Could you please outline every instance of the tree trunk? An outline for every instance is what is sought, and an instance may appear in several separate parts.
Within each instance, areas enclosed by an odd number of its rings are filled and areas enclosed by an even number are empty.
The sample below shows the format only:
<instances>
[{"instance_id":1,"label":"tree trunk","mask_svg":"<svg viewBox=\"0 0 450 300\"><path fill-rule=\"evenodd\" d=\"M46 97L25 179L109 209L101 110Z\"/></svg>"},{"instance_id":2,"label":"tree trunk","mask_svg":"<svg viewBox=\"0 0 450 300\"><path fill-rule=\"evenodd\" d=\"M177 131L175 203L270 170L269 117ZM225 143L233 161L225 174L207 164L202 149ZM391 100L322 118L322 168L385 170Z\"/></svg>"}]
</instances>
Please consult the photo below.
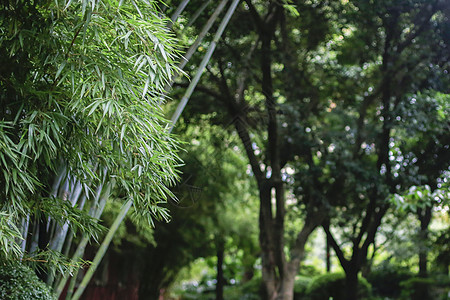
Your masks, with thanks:
<instances>
[{"instance_id":1,"label":"tree trunk","mask_svg":"<svg viewBox=\"0 0 450 300\"><path fill-rule=\"evenodd\" d=\"M421 209L417 212L419 213L420 227L420 235L421 245L419 248L419 276L425 278L428 276L427 268L428 260L428 251L426 245L425 245L428 239L429 232L428 227L431 221L431 217L432 207L427 207L423 210Z\"/></svg>"},{"instance_id":2,"label":"tree trunk","mask_svg":"<svg viewBox=\"0 0 450 300\"><path fill-rule=\"evenodd\" d=\"M273 228L272 224L272 214L271 191L270 186L265 182L260 184L260 204L259 227L260 232L259 236L261 249L262 271L262 277L265 288L266 298L270 300L275 299L277 288L276 276L275 271L276 265L275 260L274 249L271 241Z\"/></svg>"},{"instance_id":3,"label":"tree trunk","mask_svg":"<svg viewBox=\"0 0 450 300\"><path fill-rule=\"evenodd\" d=\"M330 238L326 233L325 237L326 241L326 251L325 255L326 263L326 273L330 273L331 271L331 243ZM329 232L329 223L327 223L323 226L327 226L326 227Z\"/></svg>"},{"instance_id":4,"label":"tree trunk","mask_svg":"<svg viewBox=\"0 0 450 300\"><path fill-rule=\"evenodd\" d=\"M346 277L346 295L347 295L346 299L349 300L357 300L358 298L358 269L360 269L356 266L351 266L345 271Z\"/></svg>"},{"instance_id":5,"label":"tree trunk","mask_svg":"<svg viewBox=\"0 0 450 300\"><path fill-rule=\"evenodd\" d=\"M224 298L223 291L225 282L223 274L223 262L224 258L225 244L223 240L219 238L219 239L216 244L217 250L217 276L216 281L217 279L216 288L216 300L223 300Z\"/></svg>"},{"instance_id":6,"label":"tree trunk","mask_svg":"<svg viewBox=\"0 0 450 300\"><path fill-rule=\"evenodd\" d=\"M432 213L432 208L433 207L429 206L424 209L419 209L418 214L420 222L420 231L419 235L420 239L419 254L419 277L426 278L428 277L428 272L427 268L428 260L428 251L426 243L427 243L429 232L428 227L431 221ZM417 296L421 299L429 299L429 291L427 285L420 285L417 289Z\"/></svg>"},{"instance_id":7,"label":"tree trunk","mask_svg":"<svg viewBox=\"0 0 450 300\"><path fill-rule=\"evenodd\" d=\"M295 273L287 272L289 273L285 273L284 277L280 280L280 284L277 292L277 296L274 298L277 300L293 300L294 298L294 291L295 277L296 271Z\"/></svg>"}]
</instances>

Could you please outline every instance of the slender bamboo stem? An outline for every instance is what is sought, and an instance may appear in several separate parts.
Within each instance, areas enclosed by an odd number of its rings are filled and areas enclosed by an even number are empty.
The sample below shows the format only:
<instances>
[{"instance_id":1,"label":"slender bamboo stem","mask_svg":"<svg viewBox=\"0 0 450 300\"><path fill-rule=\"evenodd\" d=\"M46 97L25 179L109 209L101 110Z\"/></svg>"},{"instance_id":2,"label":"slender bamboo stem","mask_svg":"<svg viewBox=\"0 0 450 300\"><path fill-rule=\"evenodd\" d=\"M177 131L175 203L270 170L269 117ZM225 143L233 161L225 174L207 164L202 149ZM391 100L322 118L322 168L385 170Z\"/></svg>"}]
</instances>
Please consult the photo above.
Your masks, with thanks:
<instances>
[{"instance_id":1,"label":"slender bamboo stem","mask_svg":"<svg viewBox=\"0 0 450 300\"><path fill-rule=\"evenodd\" d=\"M22 219L21 230L22 241L21 242L21 249L22 253L25 252L27 236L29 227L30 217L28 214L27 216Z\"/></svg>"},{"instance_id":2,"label":"slender bamboo stem","mask_svg":"<svg viewBox=\"0 0 450 300\"><path fill-rule=\"evenodd\" d=\"M214 38L209 47L194 77L186 91L177 108L171 120L172 123L169 129L169 133L172 131L175 124L179 118L187 103L194 90L198 83L205 68L211 57L220 38L233 14L236 8L240 1L238 0L234 0L230 6L216 33Z\"/></svg>"},{"instance_id":3,"label":"slender bamboo stem","mask_svg":"<svg viewBox=\"0 0 450 300\"><path fill-rule=\"evenodd\" d=\"M205 2L202 5L191 18L187 25L185 26L187 27L191 26L197 19L205 9L211 2L213 0L209 0Z\"/></svg>"},{"instance_id":4,"label":"slender bamboo stem","mask_svg":"<svg viewBox=\"0 0 450 300\"><path fill-rule=\"evenodd\" d=\"M228 1L229 0L222 0L217 7L214 12L210 17L205 25L202 29L194 43L191 45L182 59L178 66L179 69L183 70L186 65L189 61L208 32L222 11ZM169 83L165 88L165 91L169 91L178 76L173 76Z\"/></svg>"},{"instance_id":5,"label":"slender bamboo stem","mask_svg":"<svg viewBox=\"0 0 450 300\"><path fill-rule=\"evenodd\" d=\"M89 211L89 215L97 219L100 217L106 204L107 199L110 197L110 193L113 186L115 182L109 182L106 187L104 191L103 190L103 184L100 184L96 191L96 195L92 204ZM86 234L84 234L73 255L71 260L78 260L83 254L89 240L89 236ZM64 274L66 275L62 277L55 290L55 295L59 298L69 278L69 274ZM100 200L99 199L102 192L103 191L103 194ZM76 277L72 279L76 281ZM66 297L66 299L71 299L69 298Z\"/></svg>"},{"instance_id":6,"label":"slender bamboo stem","mask_svg":"<svg viewBox=\"0 0 450 300\"><path fill-rule=\"evenodd\" d=\"M70 282L67 290L66 299L69 300L72 298L73 293L75 286L75 285L77 281L79 270L77 269L74 273L71 281ZM67 281L66 279L65 283Z\"/></svg>"},{"instance_id":7,"label":"slender bamboo stem","mask_svg":"<svg viewBox=\"0 0 450 300\"><path fill-rule=\"evenodd\" d=\"M179 16L182 12L189 2L191 0L183 0L177 8L173 15L172 14L171 20L172 22L168 24L168 28L170 28L171 29L174 23L175 23Z\"/></svg>"},{"instance_id":8,"label":"slender bamboo stem","mask_svg":"<svg viewBox=\"0 0 450 300\"><path fill-rule=\"evenodd\" d=\"M86 273L82 281L78 287L71 300L78 300L84 291L102 259L107 250L112 239L119 226L128 212L132 205L132 201L128 200L122 207L122 208L111 227L107 235L102 243L93 260L91 266Z\"/></svg>"},{"instance_id":9,"label":"slender bamboo stem","mask_svg":"<svg viewBox=\"0 0 450 300\"><path fill-rule=\"evenodd\" d=\"M53 237L49 246L53 250L57 252L61 252L69 230L69 222L65 222L62 226L57 226ZM70 201L72 207L75 206L81 194L82 190L82 186L80 182L73 179L71 183L68 184L67 189L63 191L63 199L66 201ZM47 279L47 285L51 287L54 283L55 277L55 267L53 267L49 273ZM66 198L69 190L72 190L67 200ZM74 187L73 189L70 187Z\"/></svg>"},{"instance_id":10,"label":"slender bamboo stem","mask_svg":"<svg viewBox=\"0 0 450 300\"><path fill-rule=\"evenodd\" d=\"M37 218L35 218L33 222L32 230L32 237L28 251L29 253L33 253L34 252L38 249L39 231L39 223Z\"/></svg>"},{"instance_id":11,"label":"slender bamboo stem","mask_svg":"<svg viewBox=\"0 0 450 300\"><path fill-rule=\"evenodd\" d=\"M216 33L214 38L210 45L207 52L200 65L194 78L171 119L172 126L169 129L169 133L172 131L173 127L176 123L185 107L203 72L212 55L219 40L240 1L241 0L234 0L230 6ZM101 245L95 256L91 266L86 273L78 288L71 299L76 300L80 298L87 286L108 248L111 241L119 226L125 217L132 205L132 201L130 199L122 206L121 210L112 225L107 235ZM172 21L176 20L181 12L190 0L184 0L176 10L180 10L176 16L177 12L172 17ZM60 281L57 290L57 295L60 295L67 281L67 279ZM220 9L217 14L217 16L220 12Z\"/></svg>"}]
</instances>

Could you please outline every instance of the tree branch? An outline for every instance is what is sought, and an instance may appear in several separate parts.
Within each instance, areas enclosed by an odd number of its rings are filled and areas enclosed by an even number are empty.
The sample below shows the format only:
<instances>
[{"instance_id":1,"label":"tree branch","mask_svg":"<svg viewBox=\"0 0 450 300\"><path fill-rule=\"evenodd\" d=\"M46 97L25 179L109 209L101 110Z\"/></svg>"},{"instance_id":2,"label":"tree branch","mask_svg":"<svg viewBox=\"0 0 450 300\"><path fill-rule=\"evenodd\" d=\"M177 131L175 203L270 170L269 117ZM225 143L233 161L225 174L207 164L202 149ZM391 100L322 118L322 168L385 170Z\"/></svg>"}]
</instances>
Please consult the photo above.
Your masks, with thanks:
<instances>
[{"instance_id":1,"label":"tree branch","mask_svg":"<svg viewBox=\"0 0 450 300\"><path fill-rule=\"evenodd\" d=\"M345 258L344 254L340 247L335 240L333 235L328 227L321 225L330 241L331 245L337 256L344 270L348 269L349 261L349 260Z\"/></svg>"},{"instance_id":2,"label":"tree branch","mask_svg":"<svg viewBox=\"0 0 450 300\"><path fill-rule=\"evenodd\" d=\"M422 8L420 8L418 15L416 18L416 22L414 22L414 28L401 44L400 43L397 47L396 53L399 54L407 47L411 44L413 40L423 32L429 24L429 21L434 14L438 11L440 2L436 1L433 3L428 3L424 4Z\"/></svg>"}]
</instances>

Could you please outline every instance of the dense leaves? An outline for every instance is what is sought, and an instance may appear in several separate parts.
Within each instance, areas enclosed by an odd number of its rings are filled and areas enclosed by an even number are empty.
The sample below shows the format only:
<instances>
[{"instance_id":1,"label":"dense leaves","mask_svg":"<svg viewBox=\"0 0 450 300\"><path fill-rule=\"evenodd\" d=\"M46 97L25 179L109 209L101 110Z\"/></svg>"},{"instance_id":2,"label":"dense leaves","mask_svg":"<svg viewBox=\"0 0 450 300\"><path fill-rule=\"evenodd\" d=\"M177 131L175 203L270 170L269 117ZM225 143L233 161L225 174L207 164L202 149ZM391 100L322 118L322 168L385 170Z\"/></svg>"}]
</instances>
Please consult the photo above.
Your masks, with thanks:
<instances>
[{"instance_id":1,"label":"dense leaves","mask_svg":"<svg viewBox=\"0 0 450 300\"><path fill-rule=\"evenodd\" d=\"M113 181L115 195L124 200L132 200L137 215L151 223L153 218L168 219L168 212L157 205L171 194L167 186L173 184L177 176L175 168L179 163L176 141L164 130L167 123L160 110L163 88L175 71L176 41L166 29L167 20L157 15L157 8L154 2L105 1L8 1L1 6L0 41L1 70L0 97L1 106L0 127L2 173L0 179L2 197L1 210L10 220L8 224L16 224L28 215L39 220L41 214L59 222L61 226L68 221L72 227L91 234L99 231L97 223L82 210L75 206L73 193L92 200L106 182ZM11 254L10 248L19 249L12 238L20 233L12 227L6 228L2 221L1 239L11 247L2 247L3 254ZM58 193L59 182L69 182L68 195ZM74 201L65 201L70 196Z\"/></svg>"}]
</instances>

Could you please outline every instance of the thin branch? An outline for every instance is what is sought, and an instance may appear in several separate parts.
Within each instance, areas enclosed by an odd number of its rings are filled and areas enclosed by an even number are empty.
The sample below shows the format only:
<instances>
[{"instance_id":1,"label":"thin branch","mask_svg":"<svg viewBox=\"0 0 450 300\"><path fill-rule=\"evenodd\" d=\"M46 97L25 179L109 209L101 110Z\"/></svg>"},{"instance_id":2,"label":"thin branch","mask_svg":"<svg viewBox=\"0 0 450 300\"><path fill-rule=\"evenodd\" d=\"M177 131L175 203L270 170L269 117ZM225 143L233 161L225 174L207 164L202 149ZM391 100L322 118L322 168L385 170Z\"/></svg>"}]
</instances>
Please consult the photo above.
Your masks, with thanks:
<instances>
[{"instance_id":1,"label":"thin branch","mask_svg":"<svg viewBox=\"0 0 450 300\"><path fill-rule=\"evenodd\" d=\"M326 234L330 241L331 245L337 256L341 264L345 271L347 269L349 264L349 260L345 258L344 254L340 247L334 238L334 237L329 228L326 227L328 226L322 226Z\"/></svg>"},{"instance_id":2,"label":"thin branch","mask_svg":"<svg viewBox=\"0 0 450 300\"><path fill-rule=\"evenodd\" d=\"M308 212L306 217L305 222L301 230L298 234L294 245L291 251L291 262L294 262L294 264L298 264L302 260L304 253L304 248L307 241L312 232L322 223L324 216L317 213Z\"/></svg>"},{"instance_id":3,"label":"thin branch","mask_svg":"<svg viewBox=\"0 0 450 300\"><path fill-rule=\"evenodd\" d=\"M374 242L375 236L381 223L382 218L383 218L387 211L389 207L389 205L387 204L380 208L379 212L375 214L374 221L371 227L367 232L367 236L361 248L363 252L363 257L365 257L367 253L369 245Z\"/></svg>"},{"instance_id":4,"label":"thin branch","mask_svg":"<svg viewBox=\"0 0 450 300\"><path fill-rule=\"evenodd\" d=\"M355 239L354 243L359 247L359 245L361 241L364 234L367 230L370 224L371 219L373 214L375 211L376 196L372 196L370 200L366 210L365 211L366 213L363 219L358 235Z\"/></svg>"}]
</instances>

